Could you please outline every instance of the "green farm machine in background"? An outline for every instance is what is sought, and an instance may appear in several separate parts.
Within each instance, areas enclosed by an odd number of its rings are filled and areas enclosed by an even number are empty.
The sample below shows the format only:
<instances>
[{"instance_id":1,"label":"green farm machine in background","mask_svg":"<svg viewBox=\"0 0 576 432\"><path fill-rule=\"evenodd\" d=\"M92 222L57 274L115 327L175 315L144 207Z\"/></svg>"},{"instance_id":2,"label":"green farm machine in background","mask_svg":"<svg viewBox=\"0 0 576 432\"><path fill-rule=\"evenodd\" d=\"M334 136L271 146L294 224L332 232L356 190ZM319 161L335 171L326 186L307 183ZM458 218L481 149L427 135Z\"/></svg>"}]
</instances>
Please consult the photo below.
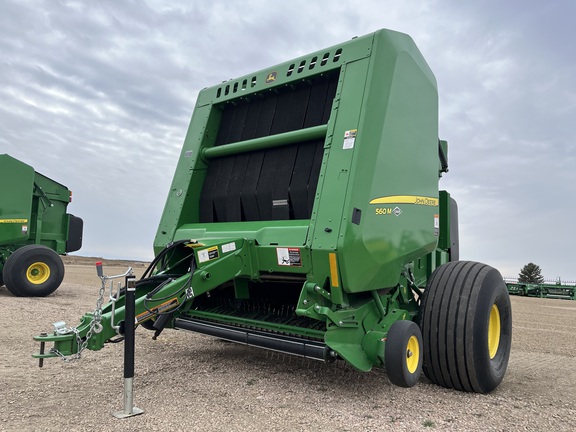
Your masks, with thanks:
<instances>
[{"instance_id":1,"label":"green farm machine in background","mask_svg":"<svg viewBox=\"0 0 576 432\"><path fill-rule=\"evenodd\" d=\"M45 296L55 291L61 283L64 276L64 267L59 255L79 250L82 245L83 220L65 212L71 199L71 192L64 186L35 171L32 167L4 153L0 158L0 286L5 285L11 293L17 296Z\"/></svg>"},{"instance_id":2,"label":"green farm machine in background","mask_svg":"<svg viewBox=\"0 0 576 432\"><path fill-rule=\"evenodd\" d=\"M576 284L572 283L563 283L559 278L554 282L530 283L507 280L506 283L509 294L531 297L548 298L563 299L576 300Z\"/></svg>"},{"instance_id":3,"label":"green farm machine in background","mask_svg":"<svg viewBox=\"0 0 576 432\"><path fill-rule=\"evenodd\" d=\"M166 328L185 329L241 343L325 361L343 360L361 371L384 366L392 383L409 388L417 382L422 370L431 381L447 388L485 393L497 387L506 372L511 343L511 309L507 289L499 272L485 264L458 261L457 206L447 192L438 190L440 176L447 171L447 143L438 139L438 98L435 78L410 37L393 31L383 30L200 91L154 243L155 259L136 287L136 322L158 335ZM123 330L111 324L124 320L124 296L85 316L75 329L61 324L53 332L35 339L54 348L35 357L74 356L84 348L97 350Z\"/></svg>"}]
</instances>

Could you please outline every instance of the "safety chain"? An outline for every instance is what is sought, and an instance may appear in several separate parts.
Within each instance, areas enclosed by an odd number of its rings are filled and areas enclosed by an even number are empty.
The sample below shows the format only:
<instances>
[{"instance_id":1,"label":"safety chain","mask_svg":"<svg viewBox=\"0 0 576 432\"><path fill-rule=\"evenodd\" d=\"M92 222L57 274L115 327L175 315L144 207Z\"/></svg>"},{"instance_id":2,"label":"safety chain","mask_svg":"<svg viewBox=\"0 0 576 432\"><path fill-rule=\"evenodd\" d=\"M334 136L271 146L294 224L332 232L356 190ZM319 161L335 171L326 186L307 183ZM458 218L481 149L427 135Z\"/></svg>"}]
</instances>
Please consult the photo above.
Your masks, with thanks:
<instances>
[{"instance_id":1,"label":"safety chain","mask_svg":"<svg viewBox=\"0 0 576 432\"><path fill-rule=\"evenodd\" d=\"M101 279L102 283L99 291L99 295L96 304L96 308L93 313L93 317L90 323L88 331L84 340L80 336L78 329L73 327L66 329L65 333L75 333L78 349L77 353L72 355L67 356L63 354L55 348L51 348L50 352L56 354L58 357L67 362L80 359L82 353L87 347L89 341L94 334L100 333L103 329L101 324L102 314L102 309L107 278L103 276Z\"/></svg>"}]
</instances>

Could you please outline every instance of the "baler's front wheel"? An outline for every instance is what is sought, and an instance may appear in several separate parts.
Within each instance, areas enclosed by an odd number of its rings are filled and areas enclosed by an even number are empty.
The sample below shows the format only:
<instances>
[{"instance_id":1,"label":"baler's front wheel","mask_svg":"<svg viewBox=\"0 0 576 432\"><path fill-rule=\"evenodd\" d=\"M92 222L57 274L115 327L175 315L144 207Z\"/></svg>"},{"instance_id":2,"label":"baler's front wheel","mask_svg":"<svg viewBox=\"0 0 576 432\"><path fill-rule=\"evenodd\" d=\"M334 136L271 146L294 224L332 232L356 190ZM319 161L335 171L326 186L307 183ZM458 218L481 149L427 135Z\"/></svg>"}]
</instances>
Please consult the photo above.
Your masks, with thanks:
<instances>
[{"instance_id":1,"label":"baler's front wheel","mask_svg":"<svg viewBox=\"0 0 576 432\"><path fill-rule=\"evenodd\" d=\"M432 382L447 388L480 393L487 393L495 389L503 379L507 367L511 345L512 319L509 295L501 274L495 269L485 264L461 261L448 263L438 268L431 276L422 301L419 321L424 343L424 373Z\"/></svg>"},{"instance_id":2,"label":"baler's front wheel","mask_svg":"<svg viewBox=\"0 0 576 432\"><path fill-rule=\"evenodd\" d=\"M60 285L64 276L64 266L60 257L50 248L40 245L28 245L18 249L7 258L3 271L6 286L10 292L16 296L45 296L50 294L56 290Z\"/></svg>"},{"instance_id":3,"label":"baler's front wheel","mask_svg":"<svg viewBox=\"0 0 576 432\"><path fill-rule=\"evenodd\" d=\"M393 323L390 328L386 341L385 348L385 366L388 377L393 384L403 387L413 387L418 381L422 371L422 356L423 356L421 331L416 323L406 320L401 320Z\"/></svg>"}]
</instances>

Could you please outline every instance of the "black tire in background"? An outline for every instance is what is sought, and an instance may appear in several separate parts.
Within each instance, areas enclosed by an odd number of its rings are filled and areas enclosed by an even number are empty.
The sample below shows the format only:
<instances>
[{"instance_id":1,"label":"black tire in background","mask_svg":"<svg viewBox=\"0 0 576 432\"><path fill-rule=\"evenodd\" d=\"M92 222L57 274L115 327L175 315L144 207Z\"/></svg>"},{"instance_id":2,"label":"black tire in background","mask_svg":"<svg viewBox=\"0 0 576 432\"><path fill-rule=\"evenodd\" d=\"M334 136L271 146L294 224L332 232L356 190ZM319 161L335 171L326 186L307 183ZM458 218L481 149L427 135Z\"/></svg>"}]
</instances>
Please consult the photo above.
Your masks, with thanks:
<instances>
[{"instance_id":1,"label":"black tire in background","mask_svg":"<svg viewBox=\"0 0 576 432\"><path fill-rule=\"evenodd\" d=\"M7 259L3 270L3 274L6 287L13 295L22 297L29 296L46 296L54 292L61 285L64 275L64 266L59 255L51 249L45 246L39 245L28 245L18 249L12 254Z\"/></svg>"},{"instance_id":2,"label":"black tire in background","mask_svg":"<svg viewBox=\"0 0 576 432\"><path fill-rule=\"evenodd\" d=\"M461 261L444 264L434 271L430 278L423 297L418 321L422 332L424 349L424 358L423 371L432 382L445 387L470 392L487 393L493 390L501 383L506 371L510 352L512 336L512 315L508 291L501 275L497 270L487 265L475 262Z\"/></svg>"},{"instance_id":3,"label":"black tire in background","mask_svg":"<svg viewBox=\"0 0 576 432\"><path fill-rule=\"evenodd\" d=\"M385 347L385 367L389 380L394 384L401 387L413 387L418 381L422 371L422 364L423 348L421 332L417 324L412 321L406 320L401 320L393 323L388 332Z\"/></svg>"},{"instance_id":4,"label":"black tire in background","mask_svg":"<svg viewBox=\"0 0 576 432\"><path fill-rule=\"evenodd\" d=\"M4 271L0 270L0 286L1 288L4 284L3 276L3 272Z\"/></svg>"}]
</instances>

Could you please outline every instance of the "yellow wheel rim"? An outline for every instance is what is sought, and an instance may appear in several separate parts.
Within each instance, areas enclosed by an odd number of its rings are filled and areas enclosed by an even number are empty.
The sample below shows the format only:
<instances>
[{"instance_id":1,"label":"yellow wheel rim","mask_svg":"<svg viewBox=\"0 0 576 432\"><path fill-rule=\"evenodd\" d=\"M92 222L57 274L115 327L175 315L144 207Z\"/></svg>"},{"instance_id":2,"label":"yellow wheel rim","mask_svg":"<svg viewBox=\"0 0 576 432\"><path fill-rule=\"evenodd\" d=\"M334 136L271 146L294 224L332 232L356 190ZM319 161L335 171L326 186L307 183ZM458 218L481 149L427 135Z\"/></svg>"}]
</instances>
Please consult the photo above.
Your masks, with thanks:
<instances>
[{"instance_id":1,"label":"yellow wheel rim","mask_svg":"<svg viewBox=\"0 0 576 432\"><path fill-rule=\"evenodd\" d=\"M494 359L497 353L499 345L501 332L501 323L499 310L496 304L493 304L491 309L488 326L488 348L490 359Z\"/></svg>"},{"instance_id":2,"label":"yellow wheel rim","mask_svg":"<svg viewBox=\"0 0 576 432\"><path fill-rule=\"evenodd\" d=\"M50 269L48 265L42 262L35 262L28 267L26 274L27 280L31 283L37 285L45 283L49 279L50 275Z\"/></svg>"},{"instance_id":3,"label":"yellow wheel rim","mask_svg":"<svg viewBox=\"0 0 576 432\"><path fill-rule=\"evenodd\" d=\"M409 372L413 373L417 370L419 362L420 352L420 348L418 340L416 336L411 336L407 343L406 352L406 365Z\"/></svg>"}]
</instances>

